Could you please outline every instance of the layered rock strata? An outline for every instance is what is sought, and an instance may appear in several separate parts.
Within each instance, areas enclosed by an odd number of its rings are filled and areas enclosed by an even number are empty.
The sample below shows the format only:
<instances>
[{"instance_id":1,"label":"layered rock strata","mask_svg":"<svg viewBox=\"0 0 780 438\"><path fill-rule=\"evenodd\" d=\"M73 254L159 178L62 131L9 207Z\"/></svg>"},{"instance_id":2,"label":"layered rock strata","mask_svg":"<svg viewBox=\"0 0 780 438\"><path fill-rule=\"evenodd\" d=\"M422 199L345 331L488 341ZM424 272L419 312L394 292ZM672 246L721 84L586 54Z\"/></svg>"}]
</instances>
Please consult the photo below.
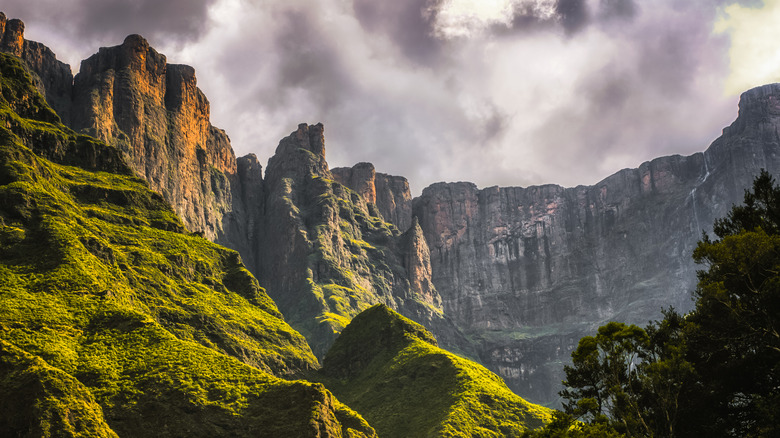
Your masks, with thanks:
<instances>
[{"instance_id":1,"label":"layered rock strata","mask_svg":"<svg viewBox=\"0 0 780 438\"><path fill-rule=\"evenodd\" d=\"M209 239L239 248L250 231L245 226L256 222L255 213L261 209L260 205L246 206L243 201L254 192L262 192L261 167L250 157L239 167L226 133L209 123L209 102L197 86L194 68L183 65L168 64L165 57L150 47L147 41L138 35L131 35L119 46L104 48L83 62L74 82L72 127L116 146L125 154L137 174L143 177L172 204L190 231L200 232ZM243 254L251 267L255 262L246 249ZM243 187L242 182L252 186Z\"/></svg>"}]
</instances>

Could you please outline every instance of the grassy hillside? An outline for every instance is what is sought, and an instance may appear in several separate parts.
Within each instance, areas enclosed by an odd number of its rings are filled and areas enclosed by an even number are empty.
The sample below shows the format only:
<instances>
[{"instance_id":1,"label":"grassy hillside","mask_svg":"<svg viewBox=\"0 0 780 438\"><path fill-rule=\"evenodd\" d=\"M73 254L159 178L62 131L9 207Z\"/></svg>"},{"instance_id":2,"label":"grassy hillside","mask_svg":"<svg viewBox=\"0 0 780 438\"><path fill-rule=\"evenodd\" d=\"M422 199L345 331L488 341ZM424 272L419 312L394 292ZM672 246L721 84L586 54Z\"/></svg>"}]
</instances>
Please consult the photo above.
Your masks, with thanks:
<instances>
[{"instance_id":1,"label":"grassy hillside","mask_svg":"<svg viewBox=\"0 0 780 438\"><path fill-rule=\"evenodd\" d=\"M321 384L282 380L275 376L293 376L318 364L303 337L286 324L274 304L241 263L238 254L186 232L171 208L123 163L117 150L65 128L34 88L20 61L6 54L0 56L0 292L0 403L14 402L12 409L0 404L0 428L15 436L112 436L260 436L373 436L373 431L364 420L334 399Z\"/></svg>"},{"instance_id":2,"label":"grassy hillside","mask_svg":"<svg viewBox=\"0 0 780 438\"><path fill-rule=\"evenodd\" d=\"M524 430L541 427L552 418L552 410L529 403L510 391L499 377L478 364L438 348L434 337L421 326L382 305L377 305L361 313L345 328L324 359L322 374L327 385L339 397L365 417L382 437L505 437L520 436Z\"/></svg>"}]
</instances>

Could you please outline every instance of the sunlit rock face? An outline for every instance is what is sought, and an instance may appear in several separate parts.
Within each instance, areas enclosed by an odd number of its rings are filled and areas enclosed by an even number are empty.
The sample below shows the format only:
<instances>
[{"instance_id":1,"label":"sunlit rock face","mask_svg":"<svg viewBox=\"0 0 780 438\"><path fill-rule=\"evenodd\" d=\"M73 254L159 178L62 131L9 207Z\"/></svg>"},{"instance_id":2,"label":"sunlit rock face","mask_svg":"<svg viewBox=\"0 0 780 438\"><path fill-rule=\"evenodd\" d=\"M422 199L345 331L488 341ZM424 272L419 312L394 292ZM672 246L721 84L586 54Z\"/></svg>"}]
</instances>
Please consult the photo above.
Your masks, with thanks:
<instances>
[{"instance_id":1,"label":"sunlit rock face","mask_svg":"<svg viewBox=\"0 0 780 438\"><path fill-rule=\"evenodd\" d=\"M24 60L31 71L37 88L45 96L48 103L58 114L64 123L68 123L70 119L71 92L73 77L70 66L57 60L53 52L47 47L40 43L24 39L24 23L17 19L7 19L4 14L0 11L0 51L12 54Z\"/></svg>"},{"instance_id":2,"label":"sunlit rock face","mask_svg":"<svg viewBox=\"0 0 780 438\"><path fill-rule=\"evenodd\" d=\"M23 40L24 24L18 20L7 20L2 16L0 22L3 31L2 50L20 56L36 76L36 82L62 120L76 131L87 133L119 148L135 172L148 181L152 189L162 194L174 207L190 231L202 233L207 238L240 250L248 266L255 268L254 256L249 243L256 234L257 218L262 206L262 183L261 167L254 156L244 157L237 161L225 132L212 126L209 121L209 102L197 87L194 69L188 66L168 64L165 57L151 48L146 40L137 35L128 36L120 46L104 48L82 63L80 72L74 79L68 66L58 61L52 52L40 43Z\"/></svg>"},{"instance_id":3,"label":"sunlit rock face","mask_svg":"<svg viewBox=\"0 0 780 438\"><path fill-rule=\"evenodd\" d=\"M222 230L222 216L232 208L231 178L235 180L237 172L236 160L226 134L209 123L209 103L197 87L194 70L189 66L167 64L165 57L149 46L148 42L138 35L131 35L119 46L103 48L96 54L82 62L80 72L75 76L73 127L117 146L124 152L137 173L148 181L153 189L160 192L172 203L191 231L200 231L213 241Z\"/></svg>"},{"instance_id":4,"label":"sunlit rock face","mask_svg":"<svg viewBox=\"0 0 780 438\"><path fill-rule=\"evenodd\" d=\"M660 310L672 306L683 312L692 309L697 267L690 258L702 231L710 231L715 218L723 216L733 204L741 202L742 195L762 167L780 175L778 122L780 115L780 85L774 84L748 91L741 97L739 117L705 153L658 158L633 169L622 170L593 186L566 188L555 186L491 188L479 189L471 183L434 184L423 191L422 196L414 200L414 210L430 247L434 284L442 297L445 313L472 338L483 362L504 377L514 390L535 402L554 403L563 378L562 367L579 339L610 319L642 324L660 317Z\"/></svg>"}]
</instances>

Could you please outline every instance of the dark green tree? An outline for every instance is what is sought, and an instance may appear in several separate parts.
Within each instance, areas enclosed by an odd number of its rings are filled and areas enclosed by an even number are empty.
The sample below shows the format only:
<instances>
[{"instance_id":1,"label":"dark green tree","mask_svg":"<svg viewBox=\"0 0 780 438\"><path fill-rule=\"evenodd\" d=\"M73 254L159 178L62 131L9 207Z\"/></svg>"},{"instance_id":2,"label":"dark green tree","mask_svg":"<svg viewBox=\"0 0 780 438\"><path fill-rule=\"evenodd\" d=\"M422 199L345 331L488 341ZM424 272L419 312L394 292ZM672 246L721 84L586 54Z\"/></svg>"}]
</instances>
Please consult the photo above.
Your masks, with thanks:
<instances>
[{"instance_id":1,"label":"dark green tree","mask_svg":"<svg viewBox=\"0 0 780 438\"><path fill-rule=\"evenodd\" d=\"M688 318L691 324L688 331L689 357L699 375L706 402L713 413L711 421L703 422L702 427L715 436L780 436L780 274L780 188L765 170L754 181L752 191L746 191L743 206L734 206L726 218L716 221L714 231L717 238L713 240L704 235L694 253L694 259L708 268L699 272L696 308Z\"/></svg>"}]
</instances>

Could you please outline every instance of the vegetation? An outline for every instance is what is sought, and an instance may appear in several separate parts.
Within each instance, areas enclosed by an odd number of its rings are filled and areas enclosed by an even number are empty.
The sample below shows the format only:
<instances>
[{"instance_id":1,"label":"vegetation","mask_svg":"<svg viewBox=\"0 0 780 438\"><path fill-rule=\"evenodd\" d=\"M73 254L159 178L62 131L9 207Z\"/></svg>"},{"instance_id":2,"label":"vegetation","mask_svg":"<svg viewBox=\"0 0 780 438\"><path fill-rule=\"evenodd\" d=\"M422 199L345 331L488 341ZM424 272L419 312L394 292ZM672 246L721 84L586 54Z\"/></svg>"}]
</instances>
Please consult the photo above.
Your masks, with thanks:
<instances>
[{"instance_id":1,"label":"vegetation","mask_svg":"<svg viewBox=\"0 0 780 438\"><path fill-rule=\"evenodd\" d=\"M567 400L564 413L557 413L555 421L542 431L526 434L535 437L593 436L667 437L684 436L747 437L772 437L780 435L780 239L780 188L766 171L762 171L753 184L752 191L746 191L743 205L733 207L727 217L716 221L714 228L715 240L704 234L693 255L694 259L708 268L699 272L695 309L684 317L669 309L661 321L650 324L644 329L615 322L600 327L596 335L582 338L572 356L573 365L565 367L567 388L560 394Z\"/></svg>"},{"instance_id":2,"label":"vegetation","mask_svg":"<svg viewBox=\"0 0 780 438\"><path fill-rule=\"evenodd\" d=\"M318 365L304 338L285 323L273 302L241 263L238 254L186 232L169 205L131 173L114 148L66 129L33 87L19 60L9 55L0 55L0 274L0 430L11 436L342 436L374 436L373 430L361 417L339 402L320 384L301 381L286 381L274 376L295 376Z\"/></svg>"},{"instance_id":3,"label":"vegetation","mask_svg":"<svg viewBox=\"0 0 780 438\"><path fill-rule=\"evenodd\" d=\"M552 410L527 402L510 391L500 378L480 365L438 348L432 335L420 325L396 313L386 306L380 304L372 307L355 317L337 339L323 361L323 380L334 393L363 415L375 428L381 437L518 437L527 429L540 427L551 419Z\"/></svg>"}]
</instances>

